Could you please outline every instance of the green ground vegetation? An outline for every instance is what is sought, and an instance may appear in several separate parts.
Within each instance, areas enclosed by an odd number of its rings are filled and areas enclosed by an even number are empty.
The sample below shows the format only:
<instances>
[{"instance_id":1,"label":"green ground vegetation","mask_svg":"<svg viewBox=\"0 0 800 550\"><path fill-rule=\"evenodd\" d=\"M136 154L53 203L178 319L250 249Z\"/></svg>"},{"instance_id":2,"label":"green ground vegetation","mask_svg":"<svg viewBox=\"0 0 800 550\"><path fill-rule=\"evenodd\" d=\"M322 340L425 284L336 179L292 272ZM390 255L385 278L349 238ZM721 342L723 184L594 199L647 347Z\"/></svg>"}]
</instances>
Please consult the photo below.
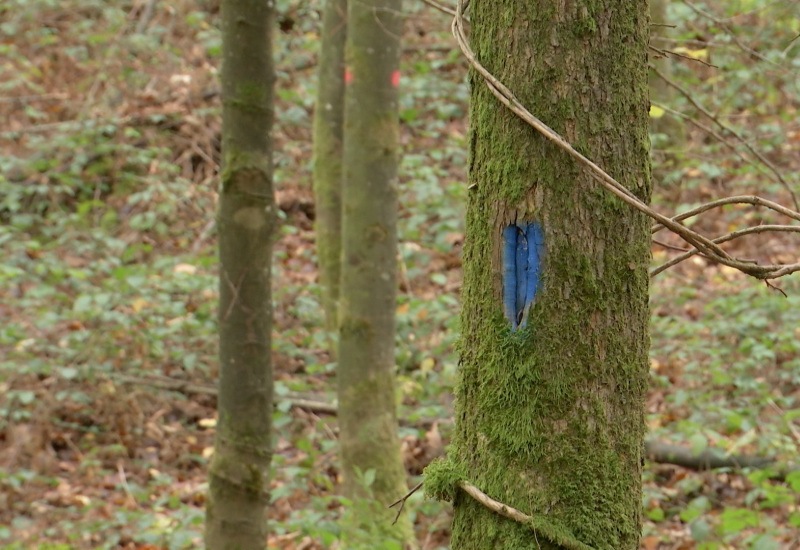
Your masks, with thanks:
<instances>
[{"instance_id":1,"label":"green ground vegetation","mask_svg":"<svg viewBox=\"0 0 800 550\"><path fill-rule=\"evenodd\" d=\"M146 2L6 0L0 12L0 242L0 549L196 548L201 539L206 474L215 426L212 385L218 375L216 321L218 263L213 220L219 176L220 107L218 77L220 46L218 2L209 0L157 3L149 16ZM402 445L407 471L415 477L449 440L456 353L466 182L466 66L449 34L449 17L408 0L402 60L399 267L396 352ZM298 399L333 400L333 366L328 355L314 253L311 145L320 3L279 1L276 39L275 187L279 218L273 265L275 407L269 543L275 548L329 548L339 540L338 518L347 502L340 498L335 416L293 405ZM699 450L710 447L795 460L800 439L800 284L794 276L779 283L788 297L729 270L691 260L653 280L651 378L648 405L649 437ZM716 65L673 59L673 79L721 121L737 130L797 187L800 95L800 12L796 2L747 1L698 3L705 18L680 1L669 4L669 38L659 38L659 46ZM773 478L771 471L695 473L672 465L644 466L644 548L777 549L797 545L800 475ZM758 162L746 162L699 128L687 124L687 146L675 147L653 134L655 205L663 212L687 209L716 196L757 193L790 205L785 186ZM448 547L450 516L448 505L426 500L418 492L411 507L421 549ZM789 234L753 237L730 246L738 255L763 260L798 261L798 241ZM763 211L729 206L693 223L712 235L745 224L784 222ZM678 92L670 108L699 117L689 101ZM675 253L654 245L654 265ZM374 473L365 471L363 485L374 484Z\"/></svg>"}]
</instances>

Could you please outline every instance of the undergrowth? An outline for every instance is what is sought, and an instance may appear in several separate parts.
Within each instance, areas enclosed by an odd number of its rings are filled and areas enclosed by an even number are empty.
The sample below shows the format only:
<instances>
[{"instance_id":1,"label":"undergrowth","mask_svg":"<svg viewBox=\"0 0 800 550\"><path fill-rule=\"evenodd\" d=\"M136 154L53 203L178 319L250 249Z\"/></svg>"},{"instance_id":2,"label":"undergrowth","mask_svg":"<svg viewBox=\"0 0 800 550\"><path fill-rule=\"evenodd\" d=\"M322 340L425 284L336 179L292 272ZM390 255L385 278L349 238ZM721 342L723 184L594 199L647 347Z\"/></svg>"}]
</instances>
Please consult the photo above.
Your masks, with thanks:
<instances>
[{"instance_id":1,"label":"undergrowth","mask_svg":"<svg viewBox=\"0 0 800 550\"><path fill-rule=\"evenodd\" d=\"M0 132L0 423L0 549L195 548L201 543L206 466L212 444L216 366L217 263L213 219L219 166L218 1L157 3L149 16L144 2L7 0L0 8L0 53L0 114L7 123ZM452 389L457 373L458 298L466 175L466 66L447 31L448 19L423 5L409 3L401 91L404 154L401 166L400 291L397 307L398 402L405 463L413 476L442 451L448 437ZM653 281L652 389L648 403L651 437L700 450L770 455L789 463L797 456L800 385L800 288L795 278L782 283L787 296L730 271L691 260ZM339 543L338 519L346 503L337 495L336 418L291 406L296 396L332 401L333 363L326 347L313 247L310 143L320 2L279 2L278 64L275 177L282 223L274 260L276 406L270 544L276 548L331 548ZM671 78L768 158L797 191L800 89L797 3L752 1L697 4L717 19L701 17L685 3L669 4L671 29L659 46L715 65L675 59ZM797 543L799 477L793 473L779 480L772 471L694 473L672 466L648 464L645 481L645 548L788 548ZM790 204L786 187L741 145L735 145L748 161L688 124L685 144L654 135L659 210L685 210L716 195L757 193ZM409 504L423 549L446 548L449 536L448 507L415 495ZM776 236L735 244L737 254L761 260L797 260L792 237ZM694 222L703 232L772 221L766 213L731 207ZM687 98L675 93L670 107L702 120ZM655 246L654 264L673 252ZM180 383L171 390L154 387L154 380Z\"/></svg>"}]
</instances>

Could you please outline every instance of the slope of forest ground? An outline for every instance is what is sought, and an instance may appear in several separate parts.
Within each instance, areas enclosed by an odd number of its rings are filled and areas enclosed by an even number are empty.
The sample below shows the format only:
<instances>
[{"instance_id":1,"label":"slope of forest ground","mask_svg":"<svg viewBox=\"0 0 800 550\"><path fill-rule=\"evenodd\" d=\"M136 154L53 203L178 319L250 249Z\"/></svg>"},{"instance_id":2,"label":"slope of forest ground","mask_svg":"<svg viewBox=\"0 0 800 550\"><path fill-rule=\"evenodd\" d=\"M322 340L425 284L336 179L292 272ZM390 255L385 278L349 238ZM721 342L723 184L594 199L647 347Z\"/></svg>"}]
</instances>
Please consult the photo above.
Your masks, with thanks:
<instances>
[{"instance_id":1,"label":"slope of forest ground","mask_svg":"<svg viewBox=\"0 0 800 550\"><path fill-rule=\"evenodd\" d=\"M217 295L214 217L220 142L218 1L7 0L0 13L0 201L0 549L195 549L201 541L206 467L214 434L214 383L217 373L215 315ZM800 286L795 276L777 283L786 295L729 269L694 258L655 278L652 291L652 386L647 405L652 439L699 451L713 447L724 453L769 456L789 465L796 460L800 437ZM401 95L403 130L397 357L404 460L412 477L446 446L457 362L458 299L466 174L467 67L448 32L449 18L420 3L408 2ZM275 184L282 222L276 243L274 264L276 408L270 547L294 550L336 547L338 532L336 421L331 411L334 368L327 353L315 259L310 164L319 2L281 2L276 48L278 72L275 141ZM740 3L672 4L669 9L672 39L656 45L716 66L682 59L673 62L673 79L723 123L733 128L800 192L799 54L797 3L754 0ZM771 470L698 472L671 465L646 463L643 549L800 548L800 476ZM687 122L687 142L673 142L654 135L656 207L667 214L725 195L758 194L791 206L786 187L727 130L717 130L740 154ZM405 513L413 513L423 550L448 547L449 507L416 495ZM731 242L729 251L763 262L797 262L798 239L782 232ZM744 225L786 222L763 210L734 206L708 212L692 226L714 236ZM675 94L668 105L712 127L682 95ZM654 266L677 253L654 245ZM661 240L678 247L679 240L662 234Z\"/></svg>"}]
</instances>

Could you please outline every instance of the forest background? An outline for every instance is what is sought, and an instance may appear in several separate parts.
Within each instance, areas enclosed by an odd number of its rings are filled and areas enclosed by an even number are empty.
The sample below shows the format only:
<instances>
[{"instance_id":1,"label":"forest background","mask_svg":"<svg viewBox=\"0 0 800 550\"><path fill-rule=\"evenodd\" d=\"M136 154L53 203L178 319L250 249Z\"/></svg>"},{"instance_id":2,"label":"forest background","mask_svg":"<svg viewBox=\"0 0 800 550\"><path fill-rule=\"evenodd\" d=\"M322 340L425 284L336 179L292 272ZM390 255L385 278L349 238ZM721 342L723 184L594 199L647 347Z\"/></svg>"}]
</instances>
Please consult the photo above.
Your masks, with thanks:
<instances>
[{"instance_id":1,"label":"forest background","mask_svg":"<svg viewBox=\"0 0 800 550\"><path fill-rule=\"evenodd\" d=\"M217 277L214 217L219 157L219 2L70 0L66 2L10 0L0 7L0 134L0 439L0 548L194 548L201 540L206 471L214 431ZM792 197L774 171L797 191L800 162L800 39L800 8L796 2L670 2L665 22L675 26L654 28L656 48L670 51L670 78L679 88L650 112L657 121L678 110L700 125L681 119L685 139L654 132L655 206L665 212L687 210L712 198L755 193L792 206ZM648 401L650 439L700 451L772 457L789 464L800 446L800 286L794 277L779 282L786 296L730 269L693 258L655 278L652 290L652 387ZM466 64L449 33L449 18L419 2L407 2L400 93L403 153L400 169L400 294L397 307L398 398L405 467L414 476L447 444L455 375L466 156ZM270 547L292 549L328 548L338 539L340 510L332 363L329 356L317 280L311 184L311 121L315 94L320 2L277 2L275 183L281 218L274 265L276 407ZM646 466L644 549L785 548L800 545L800 476L771 470L698 472L653 461ZM417 495L411 507L422 549L446 548L450 518L448 507ZM797 239L786 233L736 240L729 249L740 256L778 263L798 262ZM733 205L706 215L692 227L714 235L748 224L776 223L772 214ZM654 263L662 263L676 252L654 245ZM702 105L717 121L703 116L692 102ZM733 128L761 158L735 139Z\"/></svg>"}]
</instances>

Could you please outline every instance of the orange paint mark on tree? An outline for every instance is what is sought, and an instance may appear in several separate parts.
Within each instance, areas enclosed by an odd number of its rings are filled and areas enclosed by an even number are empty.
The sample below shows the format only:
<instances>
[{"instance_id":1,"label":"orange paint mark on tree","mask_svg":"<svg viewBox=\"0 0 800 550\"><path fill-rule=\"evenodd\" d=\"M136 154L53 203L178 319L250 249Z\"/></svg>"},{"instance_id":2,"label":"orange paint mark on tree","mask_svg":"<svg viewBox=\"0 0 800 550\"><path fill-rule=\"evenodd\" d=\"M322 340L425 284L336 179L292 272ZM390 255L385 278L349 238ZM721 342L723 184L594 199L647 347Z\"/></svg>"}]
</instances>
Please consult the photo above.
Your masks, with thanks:
<instances>
[{"instance_id":1,"label":"orange paint mark on tree","mask_svg":"<svg viewBox=\"0 0 800 550\"><path fill-rule=\"evenodd\" d=\"M353 79L353 77L352 73L349 68L346 67L344 71L344 82L347 84L351 83Z\"/></svg>"},{"instance_id":2,"label":"orange paint mark on tree","mask_svg":"<svg viewBox=\"0 0 800 550\"><path fill-rule=\"evenodd\" d=\"M399 86L400 80L400 72L399 70L395 70L392 74L391 80L392 86L396 87Z\"/></svg>"}]
</instances>

